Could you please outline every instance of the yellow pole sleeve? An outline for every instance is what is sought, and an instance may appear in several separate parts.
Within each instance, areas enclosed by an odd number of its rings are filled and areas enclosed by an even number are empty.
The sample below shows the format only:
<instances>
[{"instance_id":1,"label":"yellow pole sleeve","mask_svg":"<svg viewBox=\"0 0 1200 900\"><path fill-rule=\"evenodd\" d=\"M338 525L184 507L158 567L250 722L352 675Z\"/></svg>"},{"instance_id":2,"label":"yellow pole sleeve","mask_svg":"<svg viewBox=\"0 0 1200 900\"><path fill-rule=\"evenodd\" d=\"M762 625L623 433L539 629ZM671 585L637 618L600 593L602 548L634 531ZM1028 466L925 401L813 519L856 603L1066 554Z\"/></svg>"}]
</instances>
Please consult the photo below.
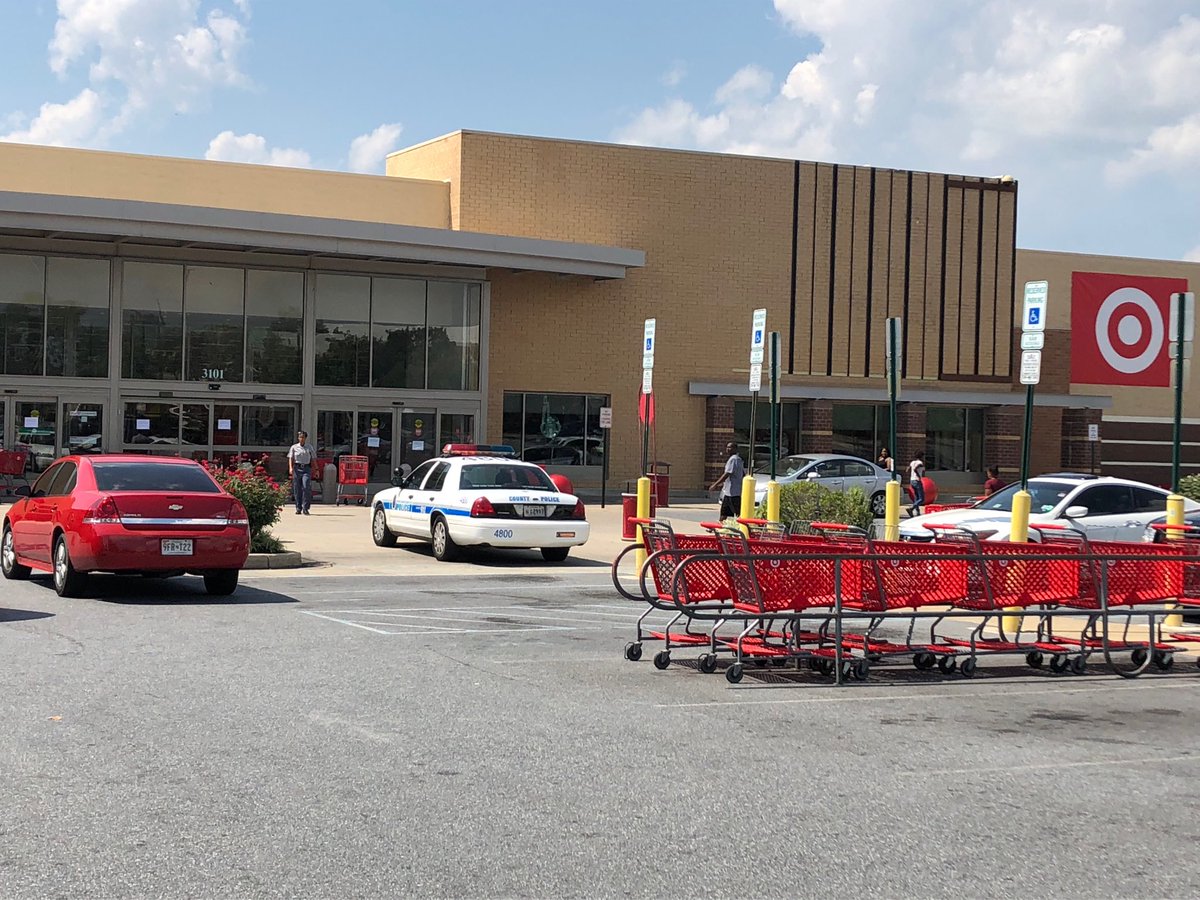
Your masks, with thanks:
<instances>
[{"instance_id":1,"label":"yellow pole sleeve","mask_svg":"<svg viewBox=\"0 0 1200 900\"><path fill-rule=\"evenodd\" d=\"M900 482L894 479L889 480L885 488L885 532L884 537L886 541L899 541L900 506L901 488Z\"/></svg>"},{"instance_id":2,"label":"yellow pole sleeve","mask_svg":"<svg viewBox=\"0 0 1200 900\"><path fill-rule=\"evenodd\" d=\"M641 476L637 482L637 517L643 519L648 519L651 515L650 507L652 482L648 476ZM640 573L647 556L644 544L643 531L642 527L639 523L636 530L636 539L638 543L638 548L635 552L635 559L636 571Z\"/></svg>"},{"instance_id":3,"label":"yellow pole sleeve","mask_svg":"<svg viewBox=\"0 0 1200 900\"><path fill-rule=\"evenodd\" d=\"M770 522L776 523L780 522L780 491L781 487L779 483L775 481L769 481L767 485L766 502L766 519Z\"/></svg>"},{"instance_id":4,"label":"yellow pole sleeve","mask_svg":"<svg viewBox=\"0 0 1200 900\"><path fill-rule=\"evenodd\" d=\"M1165 522L1169 525L1183 525L1185 521L1184 496L1173 493L1167 497L1166 507L1167 517ZM1183 623L1182 614L1172 614L1164 617L1163 622L1164 627L1181 627ZM1167 528L1167 540L1182 540L1184 537L1182 529L1174 528Z\"/></svg>"},{"instance_id":5,"label":"yellow pole sleeve","mask_svg":"<svg viewBox=\"0 0 1200 900\"><path fill-rule=\"evenodd\" d=\"M1029 521L1031 506L1031 494L1025 490L1021 490L1014 495L1012 507L1010 542L1017 543L1027 543L1029 535ZM1023 616L1002 616L1001 623L1005 638L1011 639L1019 634ZM1008 607L1005 609L1019 609L1019 607Z\"/></svg>"},{"instance_id":6,"label":"yellow pole sleeve","mask_svg":"<svg viewBox=\"0 0 1200 900\"><path fill-rule=\"evenodd\" d=\"M753 476L747 475L743 478L740 502L740 517L746 519L754 517L754 499L756 487L756 482ZM749 527L743 524L741 528L748 538L749 534Z\"/></svg>"}]
</instances>

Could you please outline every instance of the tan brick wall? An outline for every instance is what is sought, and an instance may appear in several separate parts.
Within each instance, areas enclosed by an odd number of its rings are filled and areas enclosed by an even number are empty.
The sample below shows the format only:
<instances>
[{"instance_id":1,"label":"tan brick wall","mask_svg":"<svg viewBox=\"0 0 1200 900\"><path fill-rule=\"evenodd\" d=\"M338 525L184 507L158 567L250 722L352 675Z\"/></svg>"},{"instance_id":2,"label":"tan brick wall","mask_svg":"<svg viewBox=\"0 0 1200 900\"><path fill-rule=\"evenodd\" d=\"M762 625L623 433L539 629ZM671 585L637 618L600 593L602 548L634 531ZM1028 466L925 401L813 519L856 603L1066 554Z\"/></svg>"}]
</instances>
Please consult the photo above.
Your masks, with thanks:
<instances>
[{"instance_id":1,"label":"tan brick wall","mask_svg":"<svg viewBox=\"0 0 1200 900\"><path fill-rule=\"evenodd\" d=\"M461 164L462 133L456 132L391 154L386 159L386 174L391 177L402 177L448 183L449 215L449 228L460 229L460 200L462 187Z\"/></svg>"}]
</instances>

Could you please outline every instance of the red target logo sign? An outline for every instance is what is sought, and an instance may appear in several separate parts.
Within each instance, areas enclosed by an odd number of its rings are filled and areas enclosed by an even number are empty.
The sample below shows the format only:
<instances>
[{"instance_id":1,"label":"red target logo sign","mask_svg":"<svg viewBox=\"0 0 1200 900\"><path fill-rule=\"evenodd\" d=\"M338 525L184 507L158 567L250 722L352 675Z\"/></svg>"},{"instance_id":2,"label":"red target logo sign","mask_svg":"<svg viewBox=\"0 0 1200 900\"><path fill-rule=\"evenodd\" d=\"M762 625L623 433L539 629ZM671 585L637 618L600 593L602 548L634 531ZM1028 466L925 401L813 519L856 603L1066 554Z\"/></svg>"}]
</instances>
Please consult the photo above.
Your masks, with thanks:
<instances>
[{"instance_id":1,"label":"red target logo sign","mask_svg":"<svg viewBox=\"0 0 1200 900\"><path fill-rule=\"evenodd\" d=\"M1167 320L1171 293L1187 290L1187 279L1074 272L1072 276L1071 311L1072 341L1071 379L1072 383L1132 386L1166 387L1170 385Z\"/></svg>"}]
</instances>

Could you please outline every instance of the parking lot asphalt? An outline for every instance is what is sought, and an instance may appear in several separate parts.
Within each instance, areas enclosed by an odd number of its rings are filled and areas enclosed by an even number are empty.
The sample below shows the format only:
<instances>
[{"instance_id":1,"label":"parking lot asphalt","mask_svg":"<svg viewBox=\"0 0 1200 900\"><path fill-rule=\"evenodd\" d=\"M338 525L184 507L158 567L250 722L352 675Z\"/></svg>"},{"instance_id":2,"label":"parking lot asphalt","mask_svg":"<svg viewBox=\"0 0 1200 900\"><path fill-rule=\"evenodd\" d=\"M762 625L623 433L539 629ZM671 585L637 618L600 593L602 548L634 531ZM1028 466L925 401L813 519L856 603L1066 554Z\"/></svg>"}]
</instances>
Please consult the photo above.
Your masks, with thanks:
<instances>
[{"instance_id":1,"label":"parking lot asphalt","mask_svg":"<svg viewBox=\"0 0 1200 900\"><path fill-rule=\"evenodd\" d=\"M45 578L0 584L0 773L0 897L190 896L231 897L814 895L1001 897L1182 897L1200 893L1195 787L1200 774L1200 674L1190 661L1131 682L1100 674L1062 677L989 661L972 681L916 671L904 662L874 668L870 682L835 688L815 673L752 669L740 685L698 672L683 653L665 672L621 656L639 608L618 599L603 568L453 565L436 574L410 574L399 561L390 577L269 573L249 577L231 600L210 600L196 580L98 579L89 599L60 601Z\"/></svg>"}]
</instances>

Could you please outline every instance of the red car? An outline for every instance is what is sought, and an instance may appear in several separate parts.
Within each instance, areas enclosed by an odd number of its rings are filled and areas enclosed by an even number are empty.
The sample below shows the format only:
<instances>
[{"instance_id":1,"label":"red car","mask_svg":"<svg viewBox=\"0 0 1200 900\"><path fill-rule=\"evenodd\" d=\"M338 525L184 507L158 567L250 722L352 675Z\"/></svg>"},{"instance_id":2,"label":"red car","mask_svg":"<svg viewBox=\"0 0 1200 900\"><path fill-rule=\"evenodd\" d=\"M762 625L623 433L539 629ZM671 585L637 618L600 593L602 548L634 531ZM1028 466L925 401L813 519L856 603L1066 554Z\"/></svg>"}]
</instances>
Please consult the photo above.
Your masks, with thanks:
<instances>
[{"instance_id":1,"label":"red car","mask_svg":"<svg viewBox=\"0 0 1200 900\"><path fill-rule=\"evenodd\" d=\"M127 455L86 455L60 458L29 487L18 487L19 497L5 513L0 540L0 568L7 579L25 579L33 569L52 573L56 592L62 597L79 596L91 572L167 575L202 574L208 594L229 595L236 589L239 572L249 553L249 522L242 503L224 491L196 461L174 458Z\"/></svg>"}]
</instances>

